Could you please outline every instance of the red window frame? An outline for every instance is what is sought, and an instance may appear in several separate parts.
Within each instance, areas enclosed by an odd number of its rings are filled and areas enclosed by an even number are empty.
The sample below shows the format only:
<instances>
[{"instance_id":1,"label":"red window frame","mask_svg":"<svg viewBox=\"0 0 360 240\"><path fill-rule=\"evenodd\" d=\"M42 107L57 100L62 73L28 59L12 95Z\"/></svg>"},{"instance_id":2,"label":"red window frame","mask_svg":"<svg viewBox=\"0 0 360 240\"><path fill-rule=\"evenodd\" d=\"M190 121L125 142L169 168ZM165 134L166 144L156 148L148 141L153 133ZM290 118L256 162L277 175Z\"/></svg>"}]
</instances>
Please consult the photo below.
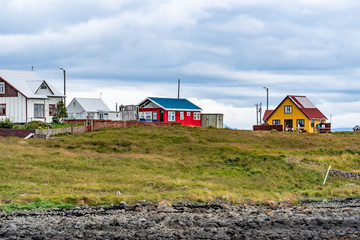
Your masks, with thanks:
<instances>
[{"instance_id":1,"label":"red window frame","mask_svg":"<svg viewBox=\"0 0 360 240\"><path fill-rule=\"evenodd\" d=\"M56 111L56 105L54 104L49 104L49 116L54 116Z\"/></svg>"},{"instance_id":2,"label":"red window frame","mask_svg":"<svg viewBox=\"0 0 360 240\"><path fill-rule=\"evenodd\" d=\"M0 104L0 116L6 116L6 104Z\"/></svg>"}]
</instances>

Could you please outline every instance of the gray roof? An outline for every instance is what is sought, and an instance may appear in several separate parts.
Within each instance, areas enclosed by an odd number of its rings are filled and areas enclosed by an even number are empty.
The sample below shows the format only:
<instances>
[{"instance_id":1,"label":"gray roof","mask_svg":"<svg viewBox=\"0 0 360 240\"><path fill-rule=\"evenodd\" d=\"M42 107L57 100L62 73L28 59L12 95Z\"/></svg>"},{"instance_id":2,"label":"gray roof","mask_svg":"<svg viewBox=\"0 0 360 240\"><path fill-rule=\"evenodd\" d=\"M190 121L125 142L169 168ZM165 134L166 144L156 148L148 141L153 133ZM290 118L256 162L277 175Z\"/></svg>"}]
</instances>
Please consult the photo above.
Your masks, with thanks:
<instances>
[{"instance_id":1,"label":"gray roof","mask_svg":"<svg viewBox=\"0 0 360 240\"><path fill-rule=\"evenodd\" d=\"M84 109L87 112L96 112L103 111L107 112L110 111L110 110L106 104L99 98L74 98Z\"/></svg>"},{"instance_id":2,"label":"gray roof","mask_svg":"<svg viewBox=\"0 0 360 240\"><path fill-rule=\"evenodd\" d=\"M10 70L4 70L0 69L0 77L7 82L22 94L28 98L46 98L49 96L55 96L62 97L64 95L55 88L49 84L41 77L36 73L32 71ZM48 85L49 89L54 95L47 95L36 94L36 92L40 86L44 81Z\"/></svg>"}]
</instances>

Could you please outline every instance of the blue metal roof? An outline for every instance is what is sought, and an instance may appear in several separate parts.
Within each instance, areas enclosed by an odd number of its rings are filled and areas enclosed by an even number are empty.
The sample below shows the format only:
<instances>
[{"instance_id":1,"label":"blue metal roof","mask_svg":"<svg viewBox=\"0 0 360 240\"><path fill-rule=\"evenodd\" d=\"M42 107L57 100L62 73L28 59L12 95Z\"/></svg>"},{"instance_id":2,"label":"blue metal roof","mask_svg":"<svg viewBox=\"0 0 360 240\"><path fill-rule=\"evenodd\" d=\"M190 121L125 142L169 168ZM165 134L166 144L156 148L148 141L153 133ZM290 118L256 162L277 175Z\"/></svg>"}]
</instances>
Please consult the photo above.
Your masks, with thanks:
<instances>
[{"instance_id":1,"label":"blue metal roof","mask_svg":"<svg viewBox=\"0 0 360 240\"><path fill-rule=\"evenodd\" d=\"M202 110L202 109L186 99L170 98L165 98L149 97L148 99L152 101L156 104L165 109L174 110Z\"/></svg>"}]
</instances>

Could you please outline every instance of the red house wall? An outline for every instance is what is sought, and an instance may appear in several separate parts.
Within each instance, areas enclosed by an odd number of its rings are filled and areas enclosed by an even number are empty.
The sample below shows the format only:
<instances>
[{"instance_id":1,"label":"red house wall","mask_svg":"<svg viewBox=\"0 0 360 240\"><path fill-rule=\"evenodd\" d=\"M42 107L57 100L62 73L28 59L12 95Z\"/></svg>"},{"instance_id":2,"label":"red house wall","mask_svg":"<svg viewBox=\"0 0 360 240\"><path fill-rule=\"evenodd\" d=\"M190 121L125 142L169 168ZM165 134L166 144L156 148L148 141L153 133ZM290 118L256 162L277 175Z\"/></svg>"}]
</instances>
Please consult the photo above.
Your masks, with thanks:
<instances>
[{"instance_id":1,"label":"red house wall","mask_svg":"<svg viewBox=\"0 0 360 240\"><path fill-rule=\"evenodd\" d=\"M156 111L157 113L159 123L160 121L160 111L163 110L163 122L179 122L182 124L180 125L193 126L201 126L201 113L200 116L200 120L194 120L194 112L199 112L200 114L200 111L174 111L175 113L175 121L168 121L168 113L169 111L161 109L162 108L141 108L140 107L139 112L152 112ZM184 112L184 119L182 120L180 120L180 112ZM190 112L190 116L187 116L187 112Z\"/></svg>"}]
</instances>

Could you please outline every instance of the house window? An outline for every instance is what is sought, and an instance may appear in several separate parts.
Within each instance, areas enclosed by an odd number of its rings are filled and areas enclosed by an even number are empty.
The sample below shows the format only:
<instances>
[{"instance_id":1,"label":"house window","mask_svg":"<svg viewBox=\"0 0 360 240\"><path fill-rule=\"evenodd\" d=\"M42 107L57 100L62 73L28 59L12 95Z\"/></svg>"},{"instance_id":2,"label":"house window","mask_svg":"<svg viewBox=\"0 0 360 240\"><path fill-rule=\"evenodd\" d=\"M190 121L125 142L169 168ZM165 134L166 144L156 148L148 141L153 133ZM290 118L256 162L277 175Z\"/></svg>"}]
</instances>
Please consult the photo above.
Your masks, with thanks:
<instances>
[{"instance_id":1,"label":"house window","mask_svg":"<svg viewBox=\"0 0 360 240\"><path fill-rule=\"evenodd\" d=\"M54 104L49 104L49 116L54 116L56 112L56 105Z\"/></svg>"},{"instance_id":2,"label":"house window","mask_svg":"<svg viewBox=\"0 0 360 240\"><path fill-rule=\"evenodd\" d=\"M194 120L200 120L200 112L194 112Z\"/></svg>"},{"instance_id":3,"label":"house window","mask_svg":"<svg viewBox=\"0 0 360 240\"><path fill-rule=\"evenodd\" d=\"M153 112L152 113L152 118L153 120L157 120L158 119L157 114L157 112L155 111Z\"/></svg>"},{"instance_id":4,"label":"house window","mask_svg":"<svg viewBox=\"0 0 360 240\"><path fill-rule=\"evenodd\" d=\"M139 119L141 120L145 120L145 112L139 112Z\"/></svg>"},{"instance_id":5,"label":"house window","mask_svg":"<svg viewBox=\"0 0 360 240\"><path fill-rule=\"evenodd\" d=\"M191 116L191 112L187 112L187 115L188 117Z\"/></svg>"},{"instance_id":6,"label":"house window","mask_svg":"<svg viewBox=\"0 0 360 240\"><path fill-rule=\"evenodd\" d=\"M168 121L175 121L175 112L173 111L169 111L168 114Z\"/></svg>"},{"instance_id":7,"label":"house window","mask_svg":"<svg viewBox=\"0 0 360 240\"><path fill-rule=\"evenodd\" d=\"M272 120L272 125L280 125L280 120Z\"/></svg>"},{"instance_id":8,"label":"house window","mask_svg":"<svg viewBox=\"0 0 360 240\"><path fill-rule=\"evenodd\" d=\"M47 87L45 83L42 83L40 87L40 89L47 89Z\"/></svg>"},{"instance_id":9,"label":"house window","mask_svg":"<svg viewBox=\"0 0 360 240\"><path fill-rule=\"evenodd\" d=\"M289 106L284 106L284 113L287 114L291 114L292 112L292 106L291 105Z\"/></svg>"},{"instance_id":10,"label":"house window","mask_svg":"<svg viewBox=\"0 0 360 240\"><path fill-rule=\"evenodd\" d=\"M180 120L184 120L184 112L180 112Z\"/></svg>"},{"instance_id":11,"label":"house window","mask_svg":"<svg viewBox=\"0 0 360 240\"><path fill-rule=\"evenodd\" d=\"M145 118L146 120L151 121L152 119L152 112L145 112Z\"/></svg>"},{"instance_id":12,"label":"house window","mask_svg":"<svg viewBox=\"0 0 360 240\"><path fill-rule=\"evenodd\" d=\"M0 104L0 116L5 116L6 114L6 104Z\"/></svg>"},{"instance_id":13,"label":"house window","mask_svg":"<svg viewBox=\"0 0 360 240\"><path fill-rule=\"evenodd\" d=\"M304 127L305 123L305 120L303 119L297 119L297 127Z\"/></svg>"},{"instance_id":14,"label":"house window","mask_svg":"<svg viewBox=\"0 0 360 240\"><path fill-rule=\"evenodd\" d=\"M314 119L312 119L311 122L311 126L313 129L314 125Z\"/></svg>"},{"instance_id":15,"label":"house window","mask_svg":"<svg viewBox=\"0 0 360 240\"><path fill-rule=\"evenodd\" d=\"M5 92L5 83L4 82L0 82L0 94L4 94Z\"/></svg>"},{"instance_id":16,"label":"house window","mask_svg":"<svg viewBox=\"0 0 360 240\"><path fill-rule=\"evenodd\" d=\"M44 116L44 104L34 104L34 117L37 118L43 118Z\"/></svg>"}]
</instances>

